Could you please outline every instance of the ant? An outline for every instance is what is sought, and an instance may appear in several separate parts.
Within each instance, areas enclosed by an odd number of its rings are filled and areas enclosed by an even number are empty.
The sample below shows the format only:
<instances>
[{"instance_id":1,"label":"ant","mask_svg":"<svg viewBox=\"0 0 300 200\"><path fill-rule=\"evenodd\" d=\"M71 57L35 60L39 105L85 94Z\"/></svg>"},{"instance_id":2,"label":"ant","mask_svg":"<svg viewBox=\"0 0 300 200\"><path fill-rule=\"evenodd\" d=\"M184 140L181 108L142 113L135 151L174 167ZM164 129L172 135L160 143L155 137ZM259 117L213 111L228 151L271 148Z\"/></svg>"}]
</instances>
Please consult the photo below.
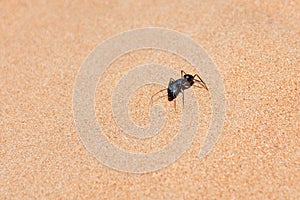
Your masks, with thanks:
<instances>
[{"instance_id":1,"label":"ant","mask_svg":"<svg viewBox=\"0 0 300 200\"><path fill-rule=\"evenodd\" d=\"M203 80L202 80L198 74L193 75L185 73L182 69L181 72L181 78L176 80L175 80L172 78L171 77L168 86L168 88L163 89L156 93L151 97L151 105L153 101L153 97L163 91L167 90L168 94L166 95L164 95L158 98L159 99L163 97L168 96L168 101L172 101L177 97L180 92L183 94L182 99L183 97L183 105L184 107L184 90L189 89L193 85L196 87L202 88L193 84L195 83L198 83L208 91L208 89L206 85ZM176 110L176 102L174 101L174 106Z\"/></svg>"}]
</instances>

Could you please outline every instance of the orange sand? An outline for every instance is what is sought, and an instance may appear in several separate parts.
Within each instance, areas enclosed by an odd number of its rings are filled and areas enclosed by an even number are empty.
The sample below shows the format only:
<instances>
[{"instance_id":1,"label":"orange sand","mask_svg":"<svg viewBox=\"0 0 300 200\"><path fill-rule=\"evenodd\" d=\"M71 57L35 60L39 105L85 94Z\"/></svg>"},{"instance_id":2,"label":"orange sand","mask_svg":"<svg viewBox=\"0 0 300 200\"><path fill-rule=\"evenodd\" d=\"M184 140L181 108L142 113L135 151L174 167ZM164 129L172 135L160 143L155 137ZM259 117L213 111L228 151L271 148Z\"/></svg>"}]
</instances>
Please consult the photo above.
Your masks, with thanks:
<instances>
[{"instance_id":1,"label":"orange sand","mask_svg":"<svg viewBox=\"0 0 300 200\"><path fill-rule=\"evenodd\" d=\"M47 3L40 1L20 2L0 1L0 166L0 199L179 199L300 199L300 172L299 103L300 71L299 64L300 4L296 1L257 1L253 2L233 0L231 1L184 1L175 3L171 1L144 2L138 1L87 1L51 1ZM116 34L131 29L154 26L176 30L185 34L202 46L215 63L223 79L226 92L227 113L223 133L213 152L203 160L196 159L200 146L200 137L204 137L205 130L199 132L190 150L181 158L170 166L156 172L139 175L119 172L106 167L88 153L77 135L73 118L72 103L73 88L78 70L85 59L97 45ZM112 80L117 80L126 67L156 61L172 66L176 70L180 70L181 61L161 52L144 51L135 53L118 61L125 68L111 68L111 72L116 72ZM133 151L150 151L164 145L171 139L174 127L167 125L158 142L151 144L128 146L133 142L113 132L108 136L115 143ZM101 104L101 97L97 96L96 111L100 124L104 120L99 118L103 109L110 111L109 104ZM148 124L147 118L139 117L147 113L145 108L141 108L142 114L131 112L132 117L140 124ZM115 127L112 120L107 120L106 128ZM140 102L133 99L131 107L140 106ZM158 87L150 90L148 96L159 88ZM107 91L112 90L112 86L107 86ZM171 109L174 104L165 104ZM137 91L137 95L142 95L142 91ZM204 114L210 112L204 108ZM210 97L203 97L208 101Z\"/></svg>"}]
</instances>

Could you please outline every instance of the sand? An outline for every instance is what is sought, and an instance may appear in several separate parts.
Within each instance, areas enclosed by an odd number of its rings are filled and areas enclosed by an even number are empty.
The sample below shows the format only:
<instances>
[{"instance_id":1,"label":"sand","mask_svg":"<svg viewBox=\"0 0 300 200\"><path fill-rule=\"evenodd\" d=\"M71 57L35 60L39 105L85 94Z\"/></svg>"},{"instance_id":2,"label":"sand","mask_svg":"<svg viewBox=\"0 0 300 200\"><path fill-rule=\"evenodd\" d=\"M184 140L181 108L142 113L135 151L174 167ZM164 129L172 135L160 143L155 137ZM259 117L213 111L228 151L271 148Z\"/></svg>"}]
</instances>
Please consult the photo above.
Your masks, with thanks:
<instances>
[{"instance_id":1,"label":"sand","mask_svg":"<svg viewBox=\"0 0 300 200\"><path fill-rule=\"evenodd\" d=\"M23 2L7 1L0 1L0 165L0 199L300 199L300 140L299 136L300 62L300 25L300 4L296 1L232 1L156 1L151 3L147 1L54 1L50 2L34 1ZM203 159L199 159L198 154L208 129L211 112L211 95L200 89L194 89L201 111L199 129L195 135L192 145L181 157L169 166L153 172L139 174L122 172L108 167L91 155L81 140L75 126L72 103L74 86L80 67L97 46L112 37L125 31L146 27L159 27L174 30L183 33L202 47L215 64L222 79L225 90L226 114L222 133L212 152ZM175 137L180 123L181 105L179 101L176 112L172 103L160 98L159 103L166 107L167 122L160 133L151 139L140 141L125 134L118 128L113 117L110 98L116 84L128 70L142 64L157 63L169 66L180 74L183 65L188 72L195 73L194 68L181 58L167 52L149 49L129 53L118 59L108 67L103 80L99 81L95 95L95 111L97 119L110 141L126 151L148 153L164 147ZM136 91L130 102L130 116L140 127L149 123L149 107L147 103L152 94L162 88L157 85L149 85Z\"/></svg>"}]
</instances>

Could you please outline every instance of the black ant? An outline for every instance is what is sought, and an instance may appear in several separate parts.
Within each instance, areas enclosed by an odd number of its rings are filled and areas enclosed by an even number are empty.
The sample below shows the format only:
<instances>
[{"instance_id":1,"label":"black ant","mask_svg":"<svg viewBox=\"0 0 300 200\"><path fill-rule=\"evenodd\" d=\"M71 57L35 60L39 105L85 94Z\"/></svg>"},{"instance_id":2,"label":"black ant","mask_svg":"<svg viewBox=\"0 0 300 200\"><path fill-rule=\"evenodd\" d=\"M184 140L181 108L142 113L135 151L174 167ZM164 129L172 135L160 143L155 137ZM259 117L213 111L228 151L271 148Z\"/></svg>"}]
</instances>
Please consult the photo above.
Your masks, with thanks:
<instances>
[{"instance_id":1,"label":"black ant","mask_svg":"<svg viewBox=\"0 0 300 200\"><path fill-rule=\"evenodd\" d=\"M159 93L164 91L167 90L168 94L163 96L159 97L159 99L163 97L168 96L168 101L172 101L177 97L180 92L183 94L182 99L183 97L183 105L184 107L184 91L194 85L196 87L202 88L193 84L196 83L198 83L207 90L208 90L207 86L206 85L203 80L202 80L198 74L195 74L194 76L190 74L186 74L182 69L181 71L181 78L176 80L175 81L172 77L170 80L168 86L168 88L163 89L156 93L151 97L151 105L153 101L153 97ZM176 110L176 102L174 101L174 104Z\"/></svg>"}]
</instances>

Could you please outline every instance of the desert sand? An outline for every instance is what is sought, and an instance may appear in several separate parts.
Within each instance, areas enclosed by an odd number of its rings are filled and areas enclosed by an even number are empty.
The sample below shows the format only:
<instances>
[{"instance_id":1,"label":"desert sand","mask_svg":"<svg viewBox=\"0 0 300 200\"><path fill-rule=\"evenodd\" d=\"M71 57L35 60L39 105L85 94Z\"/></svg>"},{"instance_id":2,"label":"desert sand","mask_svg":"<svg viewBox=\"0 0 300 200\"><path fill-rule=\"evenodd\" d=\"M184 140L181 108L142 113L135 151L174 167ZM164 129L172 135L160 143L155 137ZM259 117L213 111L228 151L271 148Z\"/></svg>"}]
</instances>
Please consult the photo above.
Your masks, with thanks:
<instances>
[{"instance_id":1,"label":"desert sand","mask_svg":"<svg viewBox=\"0 0 300 200\"><path fill-rule=\"evenodd\" d=\"M0 1L0 8L0 179L0 199L300 199L300 119L299 115L300 83L300 6L299 1L176 1L130 1ZM110 38L125 31L147 27L159 27L177 31L187 36L201 46L213 61L222 79L225 90L226 113L223 130L213 150L203 159L199 159L198 154L209 126L211 98L208 92L195 88L196 98L201 109L199 130L195 135L192 145L182 156L169 166L153 172L139 174L122 172L106 166L89 152L81 140L76 129L72 102L75 82L81 66L98 45ZM145 153L152 152L164 147L175 137L180 124L180 115L182 108L179 101L175 112L173 103L162 97L158 103L166 107L167 122L159 134L152 138L141 141L125 134L119 129L112 115L111 96L116 84L128 70L142 64L157 63L168 66L178 72L178 78L183 65L186 71L194 73L194 68L178 56L163 51L147 49L129 53L114 61L108 68L103 79L99 81L95 95L95 113L98 121L110 141L126 151ZM141 126L149 124L149 97L162 88L157 85L148 85L135 92L130 101L130 116L135 123Z\"/></svg>"}]
</instances>

